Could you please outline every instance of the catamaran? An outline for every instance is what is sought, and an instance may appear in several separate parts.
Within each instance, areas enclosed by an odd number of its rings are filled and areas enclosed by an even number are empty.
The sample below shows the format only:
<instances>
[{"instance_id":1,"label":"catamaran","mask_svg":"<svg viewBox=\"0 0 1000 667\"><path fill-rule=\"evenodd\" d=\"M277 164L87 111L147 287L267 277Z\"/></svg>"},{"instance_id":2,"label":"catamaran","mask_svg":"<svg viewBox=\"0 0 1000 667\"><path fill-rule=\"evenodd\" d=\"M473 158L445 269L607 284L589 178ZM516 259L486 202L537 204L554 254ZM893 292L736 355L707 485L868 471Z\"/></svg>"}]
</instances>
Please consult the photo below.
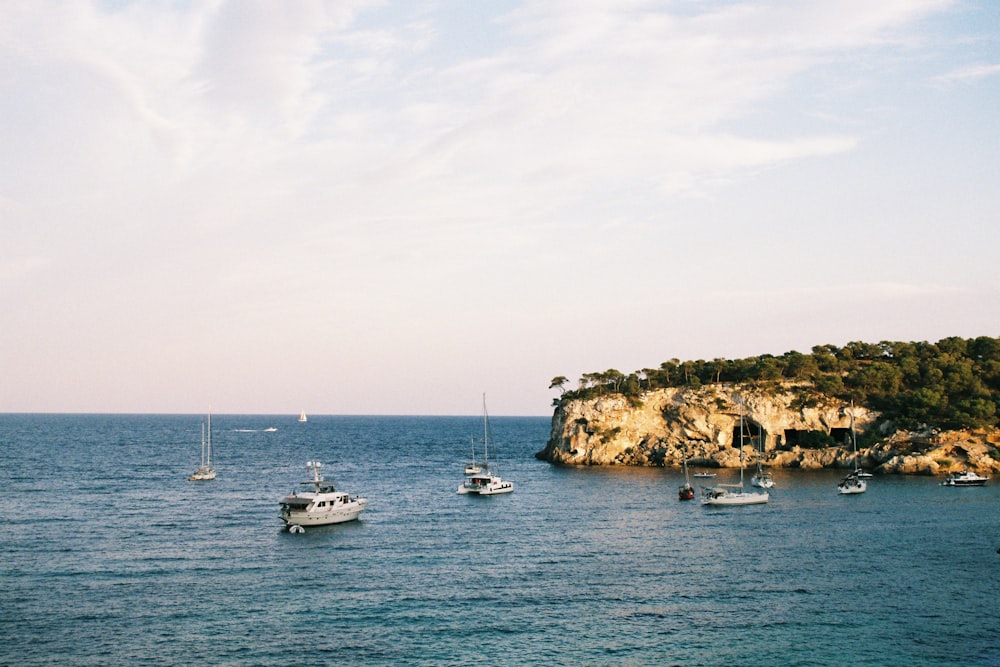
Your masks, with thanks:
<instances>
[{"instance_id":1,"label":"catamaran","mask_svg":"<svg viewBox=\"0 0 1000 667\"><path fill-rule=\"evenodd\" d=\"M513 492L513 482L502 479L499 475L499 466L495 453L494 467L496 474L490 471L489 462L489 442L491 436L485 397L484 393L483 400L483 427L484 459L481 471L471 475L458 487L457 494L494 495Z\"/></svg>"}]
</instances>

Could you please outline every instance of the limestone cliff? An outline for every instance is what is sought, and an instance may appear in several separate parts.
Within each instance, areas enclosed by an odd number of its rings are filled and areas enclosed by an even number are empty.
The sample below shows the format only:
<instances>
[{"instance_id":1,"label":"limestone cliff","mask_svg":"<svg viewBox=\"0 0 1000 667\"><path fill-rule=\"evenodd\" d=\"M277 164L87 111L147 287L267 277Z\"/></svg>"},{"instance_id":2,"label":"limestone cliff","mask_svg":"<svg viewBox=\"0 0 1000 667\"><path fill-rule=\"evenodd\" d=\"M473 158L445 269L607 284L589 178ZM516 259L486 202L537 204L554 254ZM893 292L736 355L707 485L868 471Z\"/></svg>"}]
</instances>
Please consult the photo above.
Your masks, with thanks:
<instances>
[{"instance_id":1,"label":"limestone cliff","mask_svg":"<svg viewBox=\"0 0 1000 667\"><path fill-rule=\"evenodd\" d=\"M794 384L759 389L743 386L715 384L696 389L669 388L647 392L634 401L618 394L561 402L553 414L550 439L538 458L562 465L589 465L679 466L686 457L692 465L732 468L740 466L740 402L743 410L743 453L748 465L761 449L765 466L809 468L851 468L853 453L850 442L852 416L859 443L858 464L875 472L933 474L968 468L984 471L1000 472L999 432L917 433L895 432L890 425L879 421L879 415L859 405L854 408ZM832 437L833 446L814 447L815 434ZM860 442L876 442L873 446L861 447Z\"/></svg>"}]
</instances>

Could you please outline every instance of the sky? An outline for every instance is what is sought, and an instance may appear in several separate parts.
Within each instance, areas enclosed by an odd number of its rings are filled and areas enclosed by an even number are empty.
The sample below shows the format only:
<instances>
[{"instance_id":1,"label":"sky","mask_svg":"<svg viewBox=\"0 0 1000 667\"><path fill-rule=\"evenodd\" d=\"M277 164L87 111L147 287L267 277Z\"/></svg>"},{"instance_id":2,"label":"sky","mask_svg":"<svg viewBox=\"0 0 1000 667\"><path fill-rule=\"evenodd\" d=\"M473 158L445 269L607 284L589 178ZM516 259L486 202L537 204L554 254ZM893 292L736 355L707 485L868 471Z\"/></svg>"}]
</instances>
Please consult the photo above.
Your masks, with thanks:
<instances>
[{"instance_id":1,"label":"sky","mask_svg":"<svg viewBox=\"0 0 1000 667\"><path fill-rule=\"evenodd\" d=\"M9 0L0 4L0 412L202 413L267 414L479 415L484 392L492 415L551 415L554 379L613 369L627 373L675 359L740 358L859 341L930 341L1000 335L1000 4L987 0L582 0L541 2L246 0L166 2Z\"/></svg>"}]
</instances>

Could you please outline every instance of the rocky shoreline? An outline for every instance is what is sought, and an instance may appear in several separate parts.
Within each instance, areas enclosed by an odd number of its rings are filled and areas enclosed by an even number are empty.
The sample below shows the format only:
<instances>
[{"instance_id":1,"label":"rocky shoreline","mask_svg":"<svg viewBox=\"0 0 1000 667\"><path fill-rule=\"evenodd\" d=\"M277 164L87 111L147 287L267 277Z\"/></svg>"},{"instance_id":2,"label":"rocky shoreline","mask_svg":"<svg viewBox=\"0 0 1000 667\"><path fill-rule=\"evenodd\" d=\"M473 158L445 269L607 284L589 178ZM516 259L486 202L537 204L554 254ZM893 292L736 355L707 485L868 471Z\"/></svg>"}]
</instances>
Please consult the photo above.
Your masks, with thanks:
<instances>
[{"instance_id":1,"label":"rocky shoreline","mask_svg":"<svg viewBox=\"0 0 1000 667\"><path fill-rule=\"evenodd\" d=\"M645 392L638 401L616 394L560 402L554 411L549 441L535 457L560 465L612 465L680 467L686 457L690 465L721 468L739 468L740 403L743 411L743 453L748 465L760 455L764 465L779 468L824 469L851 469L854 463L850 437L852 425L858 441L858 464L877 474L935 475L968 469L987 474L1000 472L1000 429L941 432L931 428L918 432L898 430L877 413L860 406L851 407L817 393L800 384L787 383L767 388L720 384L693 389L671 388ZM808 440L818 434L834 445L818 447Z\"/></svg>"}]
</instances>

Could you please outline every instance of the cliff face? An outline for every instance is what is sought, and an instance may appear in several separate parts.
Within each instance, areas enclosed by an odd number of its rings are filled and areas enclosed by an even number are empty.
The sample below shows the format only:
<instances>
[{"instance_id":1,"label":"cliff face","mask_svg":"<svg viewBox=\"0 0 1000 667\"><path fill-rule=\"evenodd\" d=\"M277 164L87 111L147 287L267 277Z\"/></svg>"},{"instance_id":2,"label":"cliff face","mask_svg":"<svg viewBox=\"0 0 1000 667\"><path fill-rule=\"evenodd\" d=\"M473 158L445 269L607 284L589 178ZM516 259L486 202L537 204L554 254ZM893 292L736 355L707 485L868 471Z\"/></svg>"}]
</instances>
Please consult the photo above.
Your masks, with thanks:
<instances>
[{"instance_id":1,"label":"cliff face","mask_svg":"<svg viewBox=\"0 0 1000 667\"><path fill-rule=\"evenodd\" d=\"M561 403L554 412L549 442L537 457L554 463L572 465L680 466L686 457L693 466L740 467L740 400L743 405L743 453L748 466L762 448L764 464L775 467L824 468L851 468L853 453L850 442L851 407L813 394L806 396L799 387L789 385L776 389L759 390L729 385L711 385L697 389L666 388L643 394L635 406L623 395L610 395L584 400L572 400ZM858 450L858 464L878 472L937 474L968 467L982 471L1000 471L997 431L986 433L931 434L885 433L878 444ZM857 405L853 410L854 427L859 439L874 426L879 415ZM813 449L808 439L817 432L830 435L837 445Z\"/></svg>"}]
</instances>

